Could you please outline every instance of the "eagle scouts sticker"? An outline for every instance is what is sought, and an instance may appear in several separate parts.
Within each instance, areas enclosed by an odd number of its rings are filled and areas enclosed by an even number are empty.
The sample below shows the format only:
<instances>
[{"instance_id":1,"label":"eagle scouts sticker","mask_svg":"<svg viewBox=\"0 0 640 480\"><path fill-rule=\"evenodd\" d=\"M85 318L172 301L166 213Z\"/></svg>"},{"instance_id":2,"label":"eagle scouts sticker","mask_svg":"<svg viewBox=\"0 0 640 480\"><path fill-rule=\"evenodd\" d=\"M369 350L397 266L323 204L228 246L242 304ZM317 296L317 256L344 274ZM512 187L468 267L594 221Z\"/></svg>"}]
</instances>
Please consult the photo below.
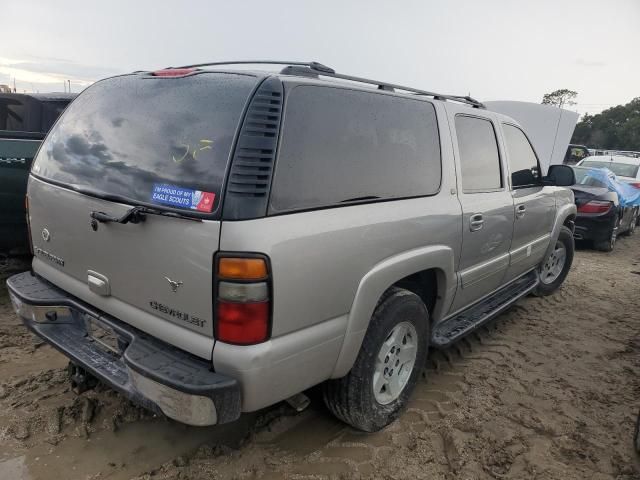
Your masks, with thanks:
<instances>
[{"instance_id":1,"label":"eagle scouts sticker","mask_svg":"<svg viewBox=\"0 0 640 480\"><path fill-rule=\"evenodd\" d=\"M215 193L196 190L165 184L154 184L151 199L153 203L166 205L179 208L194 210L201 212L210 213L213 209L215 198Z\"/></svg>"}]
</instances>

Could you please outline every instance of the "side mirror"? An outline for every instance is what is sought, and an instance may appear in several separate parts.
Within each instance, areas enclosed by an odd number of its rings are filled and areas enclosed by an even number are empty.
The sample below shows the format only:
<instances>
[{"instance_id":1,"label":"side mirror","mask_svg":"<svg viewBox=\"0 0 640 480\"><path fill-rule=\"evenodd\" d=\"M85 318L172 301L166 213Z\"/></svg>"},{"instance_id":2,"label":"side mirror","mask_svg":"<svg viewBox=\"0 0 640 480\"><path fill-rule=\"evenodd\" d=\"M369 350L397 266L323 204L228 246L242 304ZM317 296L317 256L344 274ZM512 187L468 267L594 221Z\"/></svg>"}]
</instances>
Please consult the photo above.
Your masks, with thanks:
<instances>
[{"instance_id":1,"label":"side mirror","mask_svg":"<svg viewBox=\"0 0 640 480\"><path fill-rule=\"evenodd\" d=\"M544 179L544 183L548 185L561 186L573 186L576 182L575 173L573 169L569 166L565 165L551 165L549 168L548 175Z\"/></svg>"}]
</instances>

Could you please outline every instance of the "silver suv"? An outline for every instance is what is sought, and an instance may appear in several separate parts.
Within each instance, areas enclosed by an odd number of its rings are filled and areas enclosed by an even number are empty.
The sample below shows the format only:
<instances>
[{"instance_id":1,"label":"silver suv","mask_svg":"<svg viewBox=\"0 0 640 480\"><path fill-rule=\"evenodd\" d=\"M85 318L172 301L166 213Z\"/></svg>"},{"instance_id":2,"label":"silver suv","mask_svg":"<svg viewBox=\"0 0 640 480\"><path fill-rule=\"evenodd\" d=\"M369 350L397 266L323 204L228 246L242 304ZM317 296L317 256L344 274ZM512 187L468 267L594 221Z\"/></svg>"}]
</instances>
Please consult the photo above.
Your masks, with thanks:
<instances>
[{"instance_id":1,"label":"silver suv","mask_svg":"<svg viewBox=\"0 0 640 480\"><path fill-rule=\"evenodd\" d=\"M573 184L573 172L566 166L551 167L546 177L524 130L513 119L487 109L473 98L442 95L339 74L319 63L286 63L282 72L269 73L208 64L128 74L100 81L83 92L69 107L47 137L33 164L27 192L34 258L31 270L8 279L11 300L26 326L71 359L73 386L82 391L96 378L149 409L190 425L207 425L229 422L322 383L326 404L337 417L359 429L375 432L394 420L407 403L430 348L445 348L529 293L548 295L559 287L571 266L574 248L572 231L576 210L571 191L559 185Z\"/></svg>"}]
</instances>

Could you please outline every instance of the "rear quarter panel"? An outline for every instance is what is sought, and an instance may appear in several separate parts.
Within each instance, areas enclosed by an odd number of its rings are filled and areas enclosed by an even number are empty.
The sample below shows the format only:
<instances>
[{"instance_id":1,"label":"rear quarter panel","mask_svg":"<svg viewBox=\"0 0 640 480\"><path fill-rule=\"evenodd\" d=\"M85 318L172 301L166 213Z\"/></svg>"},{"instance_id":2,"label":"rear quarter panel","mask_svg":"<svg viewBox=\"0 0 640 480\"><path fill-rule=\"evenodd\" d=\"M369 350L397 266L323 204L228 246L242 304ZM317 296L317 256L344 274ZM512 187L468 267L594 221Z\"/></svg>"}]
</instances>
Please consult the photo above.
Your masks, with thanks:
<instances>
[{"instance_id":1,"label":"rear quarter panel","mask_svg":"<svg viewBox=\"0 0 640 480\"><path fill-rule=\"evenodd\" d=\"M455 171L452 159L452 147L443 108L436 105L440 125L443 175L439 193L433 196L381 202L272 216L261 219L233 222L222 222L220 251L259 252L270 256L273 273L273 306L272 339L277 339L325 322L336 324L337 328L331 330L332 338L324 338L333 344L306 375L304 388L333 376L345 375L356 356L373 310L381 294L397 280L423 269L447 265L448 275L437 288L442 292L439 305L451 302L457 283L456 272L461 242L461 208L456 194ZM275 362L280 355L271 351L269 358ZM425 260L425 255L433 255L434 264ZM217 362L214 350L216 370L226 362ZM350 353L345 357L341 352Z\"/></svg>"}]
</instances>

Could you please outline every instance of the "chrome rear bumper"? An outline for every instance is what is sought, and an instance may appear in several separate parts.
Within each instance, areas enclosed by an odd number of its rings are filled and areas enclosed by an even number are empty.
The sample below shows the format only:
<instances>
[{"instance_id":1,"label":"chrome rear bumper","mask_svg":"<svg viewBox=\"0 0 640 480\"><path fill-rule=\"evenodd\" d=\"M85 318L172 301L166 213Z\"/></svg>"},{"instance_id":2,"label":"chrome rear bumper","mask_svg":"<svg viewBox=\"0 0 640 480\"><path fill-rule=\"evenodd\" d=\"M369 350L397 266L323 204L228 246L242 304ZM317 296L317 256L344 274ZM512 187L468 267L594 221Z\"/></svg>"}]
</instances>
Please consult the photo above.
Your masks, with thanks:
<instances>
[{"instance_id":1,"label":"chrome rear bumper","mask_svg":"<svg viewBox=\"0 0 640 480\"><path fill-rule=\"evenodd\" d=\"M27 327L65 355L75 364L83 368L104 383L112 387L143 407L189 425L203 426L230 422L240 417L241 405L240 387L235 379L213 372L211 363L167 344L99 311L70 296L44 279L30 272L25 272L8 278L7 285L14 308ZM103 341L94 335L89 325L98 325L100 330L113 335L112 342Z\"/></svg>"}]
</instances>

